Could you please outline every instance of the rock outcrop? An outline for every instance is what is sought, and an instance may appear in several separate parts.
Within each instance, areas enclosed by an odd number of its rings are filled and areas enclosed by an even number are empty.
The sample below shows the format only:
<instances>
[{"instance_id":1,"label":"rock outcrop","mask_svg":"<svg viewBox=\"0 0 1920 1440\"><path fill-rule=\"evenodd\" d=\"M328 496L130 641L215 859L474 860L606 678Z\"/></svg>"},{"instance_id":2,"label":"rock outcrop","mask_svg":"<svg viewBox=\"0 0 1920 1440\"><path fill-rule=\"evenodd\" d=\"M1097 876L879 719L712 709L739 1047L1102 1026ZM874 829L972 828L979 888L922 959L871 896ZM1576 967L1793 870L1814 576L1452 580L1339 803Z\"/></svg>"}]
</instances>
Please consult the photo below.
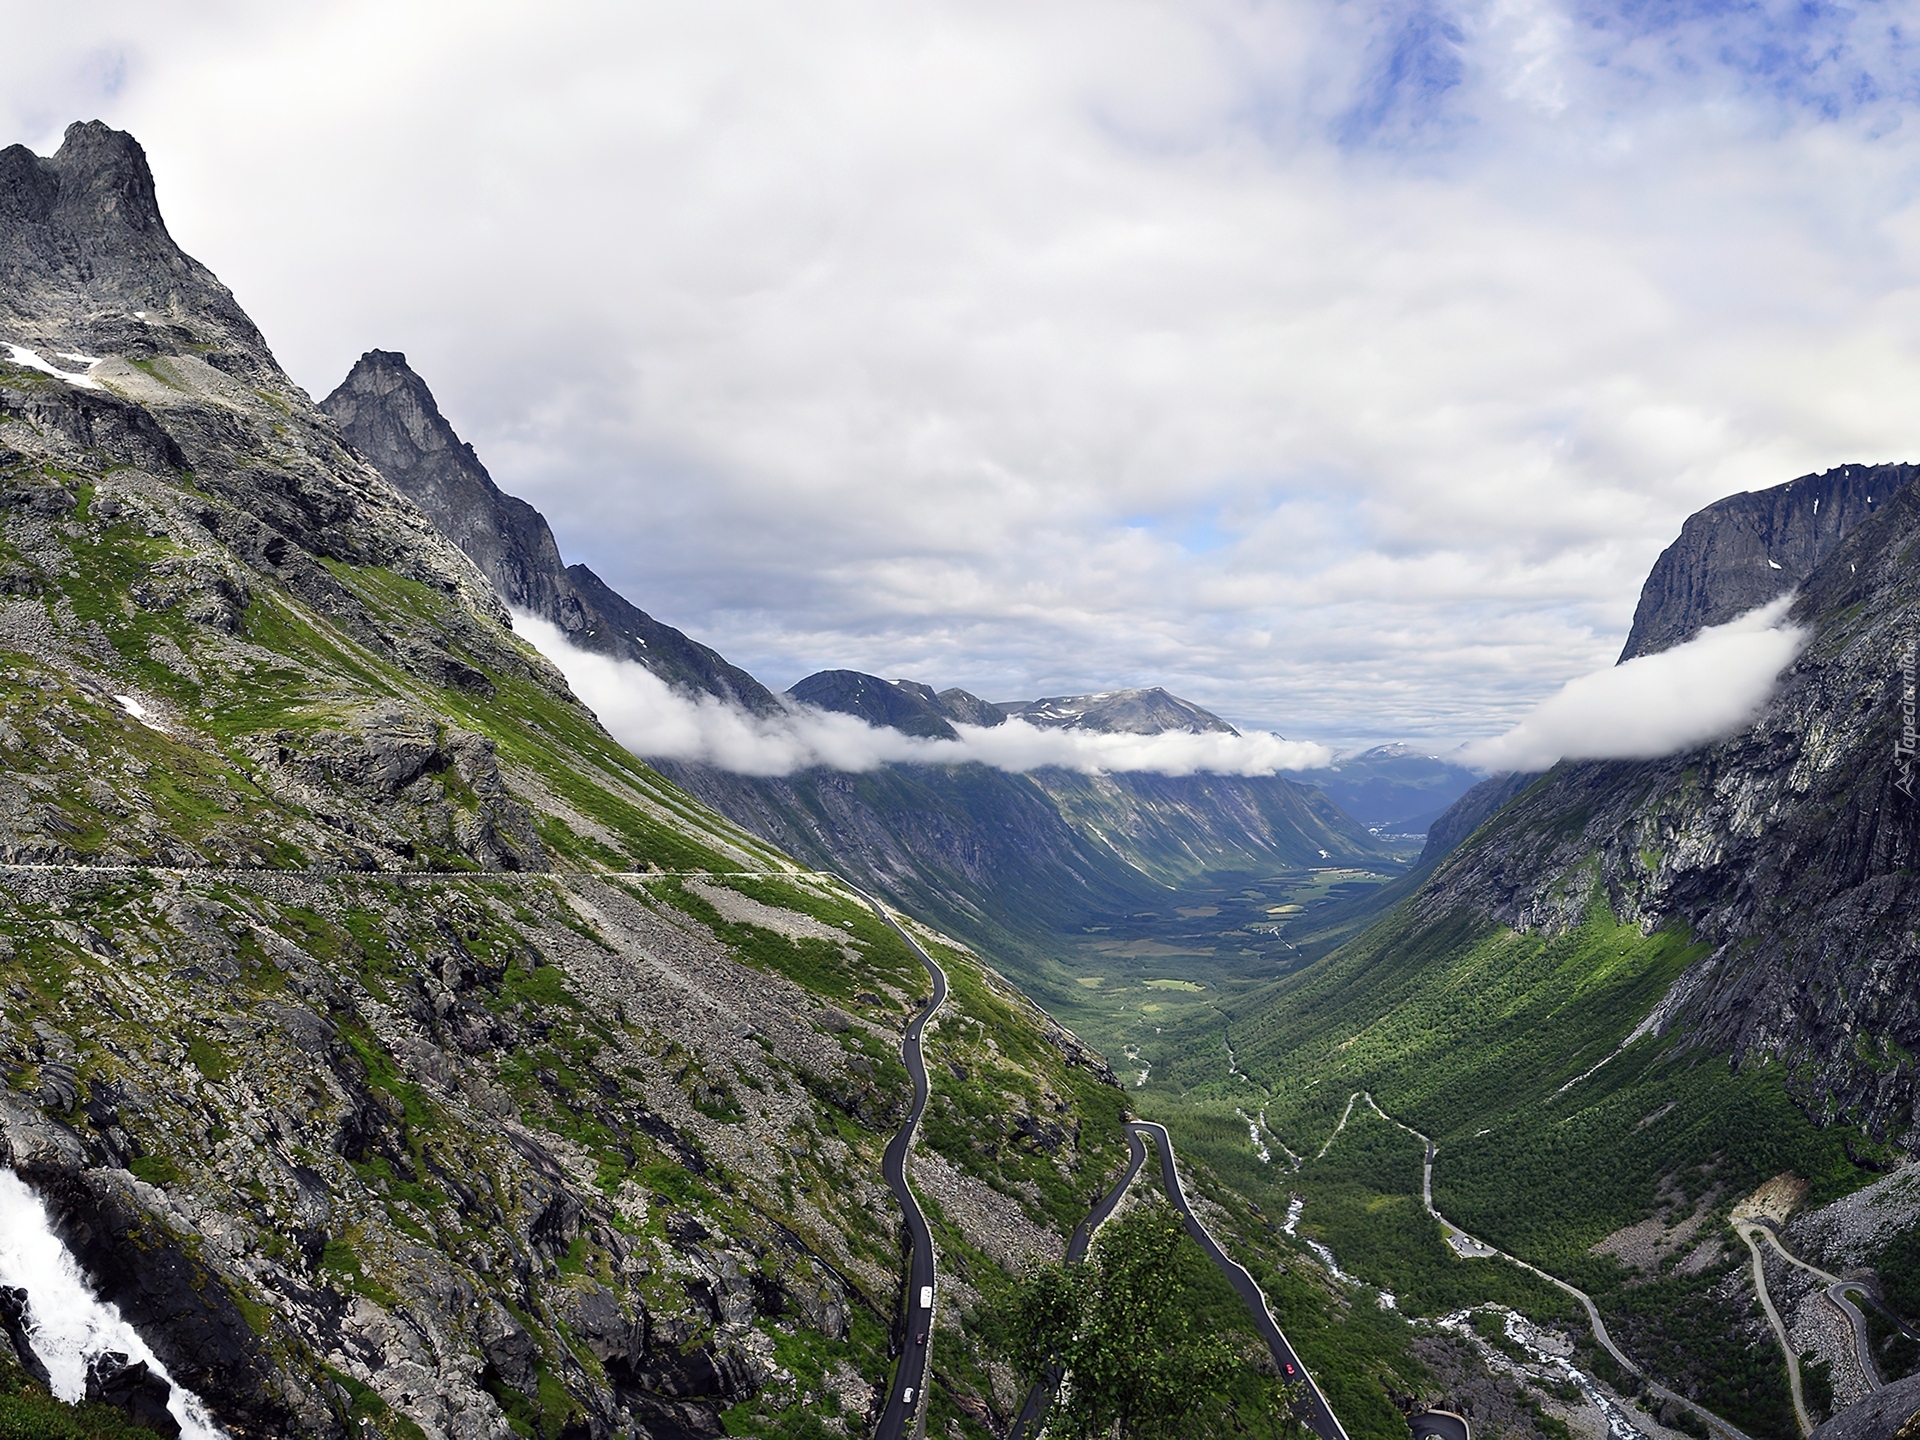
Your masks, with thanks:
<instances>
[{"instance_id":1,"label":"rock outcrop","mask_svg":"<svg viewBox=\"0 0 1920 1440\"><path fill-rule=\"evenodd\" d=\"M173 1386L153 1372L145 1362L132 1362L125 1353L110 1351L93 1357L88 1363L84 1393L87 1402L107 1405L124 1413L130 1421L168 1440L174 1440L181 1434L181 1426L167 1409Z\"/></svg>"},{"instance_id":2,"label":"rock outcrop","mask_svg":"<svg viewBox=\"0 0 1920 1440\"><path fill-rule=\"evenodd\" d=\"M1920 1440L1920 1374L1894 1382L1868 1398L1842 1411L1814 1429L1809 1440Z\"/></svg>"},{"instance_id":3,"label":"rock outcrop","mask_svg":"<svg viewBox=\"0 0 1920 1440\"><path fill-rule=\"evenodd\" d=\"M510 606L534 614L559 627L579 648L640 663L679 690L716 696L758 714L778 711L778 703L762 684L715 652L633 606L584 565L566 566L546 520L533 506L500 490L474 452L445 419L425 382L410 369L402 353L369 350L320 406L350 442L467 554Z\"/></svg>"},{"instance_id":4,"label":"rock outcrop","mask_svg":"<svg viewBox=\"0 0 1920 1440\"><path fill-rule=\"evenodd\" d=\"M1803 576L1791 617L1812 635L1755 724L1725 741L1658 761L1562 763L1504 807L1438 870L1417 904L1425 915L1473 911L1523 930L1563 931L1599 902L1648 931L1677 922L1713 948L1685 974L1656 1018L1661 1033L1675 1028L1743 1063L1784 1063L1802 1103L1817 1117L1858 1116L1878 1135L1920 1147L1920 1079L1910 1055L1920 1052L1920 899L1920 820L1910 728L1920 585L1907 558L1920 533L1920 490L1883 487L1911 467L1830 471L1873 501L1872 511Z\"/></svg>"},{"instance_id":5,"label":"rock outcrop","mask_svg":"<svg viewBox=\"0 0 1920 1440\"><path fill-rule=\"evenodd\" d=\"M1657 652L1685 642L1703 629L1729 621L1801 585L1853 530L1920 475L1920 465L1844 465L1763 490L1727 497L1690 516L1677 539L1659 557L1645 582L1621 661Z\"/></svg>"}]
</instances>

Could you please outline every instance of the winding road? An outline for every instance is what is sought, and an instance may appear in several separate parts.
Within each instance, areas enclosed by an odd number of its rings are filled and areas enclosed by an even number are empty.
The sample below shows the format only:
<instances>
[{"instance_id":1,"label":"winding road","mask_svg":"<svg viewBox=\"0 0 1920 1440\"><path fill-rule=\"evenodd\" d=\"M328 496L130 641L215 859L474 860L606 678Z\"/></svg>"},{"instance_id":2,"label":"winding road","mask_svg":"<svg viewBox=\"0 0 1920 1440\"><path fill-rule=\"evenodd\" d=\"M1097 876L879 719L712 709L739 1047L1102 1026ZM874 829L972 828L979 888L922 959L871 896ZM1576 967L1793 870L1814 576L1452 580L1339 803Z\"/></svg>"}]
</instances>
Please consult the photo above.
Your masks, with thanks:
<instances>
[{"instance_id":1,"label":"winding road","mask_svg":"<svg viewBox=\"0 0 1920 1440\"><path fill-rule=\"evenodd\" d=\"M1066 1264L1077 1264L1083 1259L1093 1236L1118 1205L1146 1162L1146 1148L1139 1135L1129 1128L1127 1133L1130 1155L1128 1167L1116 1183L1072 1233L1065 1254ZM1032 1388L1009 1434L1009 1440L1031 1440L1040 1433L1042 1423L1065 1372L1057 1366Z\"/></svg>"},{"instance_id":2,"label":"winding road","mask_svg":"<svg viewBox=\"0 0 1920 1440\"><path fill-rule=\"evenodd\" d=\"M1805 1404L1801 1372L1786 1326L1771 1297L1766 1278L1763 1258L1753 1233L1762 1228L1749 1222L1736 1222L1733 1228L1750 1250L1753 1281L1758 1299L1786 1359L1792 1404L1802 1437L1811 1434L1813 1423Z\"/></svg>"},{"instance_id":3,"label":"winding road","mask_svg":"<svg viewBox=\"0 0 1920 1440\"><path fill-rule=\"evenodd\" d=\"M1317 1384L1291 1346L1274 1317L1266 1296L1247 1270L1227 1255L1192 1209L1177 1173L1174 1148L1165 1127L1157 1122L1133 1121L1126 1126L1131 1136L1152 1136L1160 1149L1162 1182L1169 1199L1181 1216L1189 1234L1225 1276L1247 1306L1284 1380L1303 1382L1306 1394L1297 1414L1321 1440L1349 1440L1346 1433Z\"/></svg>"},{"instance_id":4,"label":"winding road","mask_svg":"<svg viewBox=\"0 0 1920 1440\"><path fill-rule=\"evenodd\" d=\"M1584 1310L1596 1340L1623 1369L1640 1378L1651 1394L1681 1406L1695 1414L1718 1440L1751 1440L1746 1434L1713 1412L1658 1383L1628 1357L1612 1339L1593 1300L1585 1292L1531 1264L1461 1230L1437 1211L1432 1200L1432 1171L1439 1147L1427 1136L1382 1111L1369 1092L1356 1092L1349 1098L1347 1112L1350 1116L1355 1099L1363 1099L1379 1117L1424 1143L1423 1204L1427 1214L1440 1223L1449 1244L1464 1258L1501 1258L1550 1283L1578 1301ZM1334 1136L1347 1121L1344 1114Z\"/></svg>"},{"instance_id":5,"label":"winding road","mask_svg":"<svg viewBox=\"0 0 1920 1440\"><path fill-rule=\"evenodd\" d=\"M1756 1237L1764 1237L1783 1261L1812 1275L1824 1284L1824 1297L1846 1316L1852 1328L1858 1360L1870 1393L1885 1388L1872 1353L1870 1333L1865 1315L1846 1292L1851 1289L1867 1292L1861 1280L1847 1281L1801 1259L1788 1250L1771 1224L1762 1220L1736 1219L1734 1225L1753 1253L1756 1286L1771 1321L1778 1322L1767 1290ZM1799 1395L1798 1362L1785 1338L1784 1326L1775 1323L1776 1334L1787 1353L1797 1402Z\"/></svg>"},{"instance_id":6,"label":"winding road","mask_svg":"<svg viewBox=\"0 0 1920 1440\"><path fill-rule=\"evenodd\" d=\"M1220 1270L1247 1306L1283 1378L1304 1384L1305 1398L1296 1413L1321 1440L1349 1440L1346 1433L1312 1377L1277 1324L1266 1297L1249 1272L1227 1255L1192 1209L1178 1175L1174 1151L1168 1131L1157 1122L1130 1121L1125 1124L1131 1153L1128 1170L1075 1231L1067 1251L1068 1264L1082 1260L1093 1234L1112 1213L1146 1162L1145 1138L1152 1138L1160 1155L1162 1186L1191 1236ZM1057 1368L1033 1388L1010 1434L1010 1440L1033 1440L1064 1374Z\"/></svg>"},{"instance_id":7,"label":"winding road","mask_svg":"<svg viewBox=\"0 0 1920 1440\"><path fill-rule=\"evenodd\" d=\"M907 1179L909 1151L928 1102L929 1084L923 1056L923 1029L947 998L948 984L945 972L880 902L849 885L907 944L929 973L933 986L932 997L907 1026L899 1050L913 1082L913 1104L908 1118L886 1147L882 1164L883 1176L902 1209L911 1250L903 1315L904 1333L899 1359L875 1436L877 1440L901 1440L924 1404L926 1376L929 1372L934 1311L932 1302L937 1292L936 1257L929 1225Z\"/></svg>"}]
</instances>

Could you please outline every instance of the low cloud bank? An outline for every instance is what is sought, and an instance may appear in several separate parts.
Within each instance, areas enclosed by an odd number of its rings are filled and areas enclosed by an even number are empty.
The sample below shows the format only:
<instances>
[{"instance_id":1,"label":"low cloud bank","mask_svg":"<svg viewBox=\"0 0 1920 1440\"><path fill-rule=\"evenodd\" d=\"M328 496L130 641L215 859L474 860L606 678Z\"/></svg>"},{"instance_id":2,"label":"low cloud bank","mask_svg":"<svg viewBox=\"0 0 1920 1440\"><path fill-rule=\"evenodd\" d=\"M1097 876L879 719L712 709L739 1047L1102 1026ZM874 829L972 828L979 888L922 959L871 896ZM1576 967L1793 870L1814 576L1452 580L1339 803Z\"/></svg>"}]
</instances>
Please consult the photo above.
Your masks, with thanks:
<instances>
[{"instance_id":1,"label":"low cloud bank","mask_svg":"<svg viewBox=\"0 0 1920 1440\"><path fill-rule=\"evenodd\" d=\"M1729 736L1753 722L1774 692L1779 676L1804 645L1807 631L1784 623L1793 596L1786 596L1724 625L1709 628L1685 644L1575 679L1540 705L1503 736L1463 746L1462 762L1482 771L1541 771L1562 759L1647 759L1675 753Z\"/></svg>"},{"instance_id":2,"label":"low cloud bank","mask_svg":"<svg viewBox=\"0 0 1920 1440\"><path fill-rule=\"evenodd\" d=\"M864 772L889 763L954 764L975 761L1016 773L1051 765L1083 772L1149 772L1184 777L1198 772L1255 777L1331 764L1334 752L1318 743L1291 741L1270 733L1130 735L1042 728L1017 719L992 728L957 725L958 741L913 737L842 714L797 705L779 716L758 717L710 696L684 696L638 663L593 654L572 646L559 628L531 614L515 612L515 628L561 669L573 689L626 748L643 757L697 762L752 776L777 776L812 767Z\"/></svg>"}]
</instances>

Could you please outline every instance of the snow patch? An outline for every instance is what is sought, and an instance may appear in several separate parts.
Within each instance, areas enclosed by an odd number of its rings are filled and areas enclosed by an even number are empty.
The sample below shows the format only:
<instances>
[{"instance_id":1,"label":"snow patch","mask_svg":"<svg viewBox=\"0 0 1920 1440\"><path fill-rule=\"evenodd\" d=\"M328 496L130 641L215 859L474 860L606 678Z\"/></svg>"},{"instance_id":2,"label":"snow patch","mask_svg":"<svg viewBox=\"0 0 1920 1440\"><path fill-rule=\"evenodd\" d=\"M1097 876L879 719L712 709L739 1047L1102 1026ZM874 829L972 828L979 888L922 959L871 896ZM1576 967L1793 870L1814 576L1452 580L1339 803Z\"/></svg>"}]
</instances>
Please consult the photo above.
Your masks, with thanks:
<instances>
[{"instance_id":1,"label":"snow patch","mask_svg":"<svg viewBox=\"0 0 1920 1440\"><path fill-rule=\"evenodd\" d=\"M111 697L134 719L151 729L166 734L166 727L156 719L142 703L132 696L121 694L115 694Z\"/></svg>"},{"instance_id":2,"label":"snow patch","mask_svg":"<svg viewBox=\"0 0 1920 1440\"><path fill-rule=\"evenodd\" d=\"M8 342L6 347L14 364L41 372L80 388L101 389L106 388L83 372L67 372L43 359L32 349ZM91 367L100 361L76 355L62 355L58 357L85 362Z\"/></svg>"}]
</instances>

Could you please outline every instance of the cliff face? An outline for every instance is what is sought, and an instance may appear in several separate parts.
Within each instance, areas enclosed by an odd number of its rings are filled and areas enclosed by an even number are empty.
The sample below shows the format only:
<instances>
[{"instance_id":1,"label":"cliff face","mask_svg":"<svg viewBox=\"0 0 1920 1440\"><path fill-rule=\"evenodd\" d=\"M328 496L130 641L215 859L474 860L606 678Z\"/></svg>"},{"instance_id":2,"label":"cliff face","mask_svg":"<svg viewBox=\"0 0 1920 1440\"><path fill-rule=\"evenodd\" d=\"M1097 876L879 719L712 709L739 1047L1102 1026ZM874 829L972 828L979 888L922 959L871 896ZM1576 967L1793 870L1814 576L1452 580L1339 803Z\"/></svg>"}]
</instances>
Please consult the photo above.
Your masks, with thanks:
<instances>
[{"instance_id":1,"label":"cliff face","mask_svg":"<svg viewBox=\"0 0 1920 1440\"><path fill-rule=\"evenodd\" d=\"M1797 1092L1817 1116L1862 1116L1874 1131L1919 1146L1915 1053L1920 1053L1920 922L1920 810L1912 796L1911 744L1904 750L1920 589L1911 560L1920 537L1920 496L1910 487L1886 491L1909 467L1886 467L1846 481L1873 510L1804 575L1792 616L1813 634L1757 723L1728 741L1656 762L1561 764L1517 798L1442 865L1417 903L1426 914L1475 911L1520 929L1564 931L1600 901L1647 930L1678 921L1711 945L1713 952L1683 975L1654 1018L1660 1032L1678 1028L1743 1063L1784 1062Z\"/></svg>"},{"instance_id":2,"label":"cliff face","mask_svg":"<svg viewBox=\"0 0 1920 1440\"><path fill-rule=\"evenodd\" d=\"M320 407L348 439L398 489L412 499L476 565L510 606L544 615L556 613L567 591L561 554L544 519L531 505L501 493L471 448L454 433L424 382L409 368L404 355L376 350L368 352Z\"/></svg>"},{"instance_id":3,"label":"cliff face","mask_svg":"<svg viewBox=\"0 0 1920 1440\"><path fill-rule=\"evenodd\" d=\"M533 506L500 490L468 443L462 442L442 415L428 387L399 353L370 350L320 406L351 444L468 556L510 606L533 613L557 625L579 648L640 663L683 692L714 695L759 714L778 711L778 702L760 683L715 652L633 606L584 565L566 566L546 520Z\"/></svg>"},{"instance_id":4,"label":"cliff face","mask_svg":"<svg viewBox=\"0 0 1920 1440\"><path fill-rule=\"evenodd\" d=\"M1920 467L1896 464L1843 466L1760 491L1726 497L1689 518L1675 542L1658 558L1644 585L1621 661L1667 649L1690 639L1703 628L1727 622L1801 585L1849 534L1913 481Z\"/></svg>"}]
</instances>

